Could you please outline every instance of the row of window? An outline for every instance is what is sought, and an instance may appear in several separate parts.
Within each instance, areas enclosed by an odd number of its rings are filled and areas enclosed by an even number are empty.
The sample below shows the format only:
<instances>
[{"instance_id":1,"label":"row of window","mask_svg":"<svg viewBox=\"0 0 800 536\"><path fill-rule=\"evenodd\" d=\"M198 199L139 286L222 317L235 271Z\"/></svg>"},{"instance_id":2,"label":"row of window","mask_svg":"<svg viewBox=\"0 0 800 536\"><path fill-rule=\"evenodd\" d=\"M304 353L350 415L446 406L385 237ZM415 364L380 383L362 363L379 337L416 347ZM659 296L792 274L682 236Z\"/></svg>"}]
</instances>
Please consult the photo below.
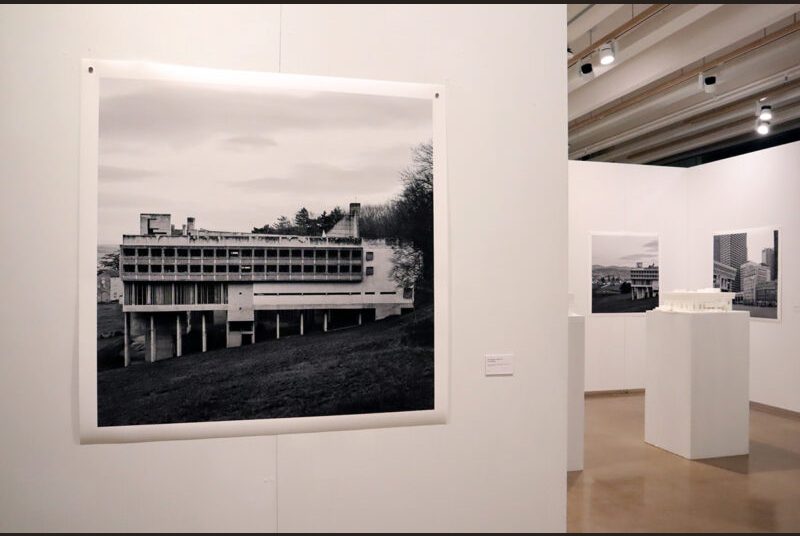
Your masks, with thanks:
<instances>
[{"instance_id":1,"label":"row of window","mask_svg":"<svg viewBox=\"0 0 800 536\"><path fill-rule=\"evenodd\" d=\"M308 248L244 248L240 249L222 248L144 248L122 247L122 255L126 257L164 257L168 258L177 257L206 258L283 258L346 259L361 259L361 249L352 248L340 249ZM373 252L369 251L365 253L367 262L373 260Z\"/></svg>"},{"instance_id":2,"label":"row of window","mask_svg":"<svg viewBox=\"0 0 800 536\"><path fill-rule=\"evenodd\" d=\"M183 305L206 304L226 304L228 300L228 293L227 284L223 283L172 284L154 283L131 283L124 286L124 301L126 305Z\"/></svg>"},{"instance_id":3,"label":"row of window","mask_svg":"<svg viewBox=\"0 0 800 536\"><path fill-rule=\"evenodd\" d=\"M249 274L254 273L293 273L316 274L360 274L362 268L362 264L344 265L252 265L226 265L222 264L214 265L142 265L124 264L123 273L202 273L206 274L235 273ZM374 268L370 266L365 269L366 275L374 275Z\"/></svg>"},{"instance_id":4,"label":"row of window","mask_svg":"<svg viewBox=\"0 0 800 536\"><path fill-rule=\"evenodd\" d=\"M186 305L209 304L228 304L228 288L227 283L134 283L125 284L124 291L124 304L129 305ZM255 292L254 296L319 296L362 295L363 292L349 292L333 291L329 292ZM395 295L397 291L365 291L363 295ZM413 295L413 288L403 288L403 299L411 299Z\"/></svg>"},{"instance_id":5,"label":"row of window","mask_svg":"<svg viewBox=\"0 0 800 536\"><path fill-rule=\"evenodd\" d=\"M374 291L367 291L363 292L359 291L355 292L337 292L332 292L255 292L253 296L335 296L354 295L358 296L363 295L374 295L378 294L383 295L393 295L397 294L397 291L382 291L378 292ZM405 288L403 292L405 298L410 298L413 291L411 288Z\"/></svg>"}]
</instances>

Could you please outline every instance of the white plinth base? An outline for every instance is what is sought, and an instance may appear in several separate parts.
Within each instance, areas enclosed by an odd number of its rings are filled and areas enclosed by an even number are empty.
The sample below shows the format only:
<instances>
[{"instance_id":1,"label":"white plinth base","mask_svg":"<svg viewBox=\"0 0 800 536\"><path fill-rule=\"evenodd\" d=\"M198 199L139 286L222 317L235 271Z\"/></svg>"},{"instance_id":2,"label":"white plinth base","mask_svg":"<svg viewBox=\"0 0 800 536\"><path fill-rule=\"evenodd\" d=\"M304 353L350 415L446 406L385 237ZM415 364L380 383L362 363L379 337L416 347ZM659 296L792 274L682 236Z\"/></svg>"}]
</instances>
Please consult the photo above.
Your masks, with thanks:
<instances>
[{"instance_id":1,"label":"white plinth base","mask_svg":"<svg viewBox=\"0 0 800 536\"><path fill-rule=\"evenodd\" d=\"M697 459L748 454L749 450L749 314L745 312L676 313L653 310L646 313L647 363L645 402L645 442L690 459Z\"/></svg>"},{"instance_id":2,"label":"white plinth base","mask_svg":"<svg viewBox=\"0 0 800 536\"><path fill-rule=\"evenodd\" d=\"M585 317L580 315L570 315L568 319L568 381L567 390L568 404L567 408L568 424L567 455L567 471L583 470L584 464L584 401L585 381L584 377L585 361Z\"/></svg>"}]
</instances>

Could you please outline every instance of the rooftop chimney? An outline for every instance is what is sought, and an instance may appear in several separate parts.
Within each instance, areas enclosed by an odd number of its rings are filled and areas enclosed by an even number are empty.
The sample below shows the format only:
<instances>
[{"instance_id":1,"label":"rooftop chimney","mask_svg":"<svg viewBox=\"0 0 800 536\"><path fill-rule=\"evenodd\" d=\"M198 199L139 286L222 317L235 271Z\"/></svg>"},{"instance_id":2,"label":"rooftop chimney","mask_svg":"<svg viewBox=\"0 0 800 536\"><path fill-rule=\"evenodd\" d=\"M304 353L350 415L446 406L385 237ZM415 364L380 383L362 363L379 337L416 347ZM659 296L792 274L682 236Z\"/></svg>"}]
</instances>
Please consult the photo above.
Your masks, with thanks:
<instances>
[{"instance_id":1,"label":"rooftop chimney","mask_svg":"<svg viewBox=\"0 0 800 536\"><path fill-rule=\"evenodd\" d=\"M359 235L359 230L358 221L360 213L360 203L350 203L350 213L352 224L352 236L358 239Z\"/></svg>"},{"instance_id":2,"label":"rooftop chimney","mask_svg":"<svg viewBox=\"0 0 800 536\"><path fill-rule=\"evenodd\" d=\"M187 219L186 230L186 234L189 236L193 236L195 233L195 218L193 217L188 217Z\"/></svg>"}]
</instances>

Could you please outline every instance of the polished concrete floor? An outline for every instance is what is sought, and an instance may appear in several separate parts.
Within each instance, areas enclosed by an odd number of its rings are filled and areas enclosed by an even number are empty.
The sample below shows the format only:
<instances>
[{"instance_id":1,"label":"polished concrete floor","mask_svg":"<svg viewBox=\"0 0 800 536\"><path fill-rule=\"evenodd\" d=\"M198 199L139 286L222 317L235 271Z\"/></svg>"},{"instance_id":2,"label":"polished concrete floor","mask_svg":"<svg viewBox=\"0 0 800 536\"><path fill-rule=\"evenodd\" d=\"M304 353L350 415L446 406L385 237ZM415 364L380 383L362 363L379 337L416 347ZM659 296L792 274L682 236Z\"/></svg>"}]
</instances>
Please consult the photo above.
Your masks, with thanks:
<instances>
[{"instance_id":1,"label":"polished concrete floor","mask_svg":"<svg viewBox=\"0 0 800 536\"><path fill-rule=\"evenodd\" d=\"M691 461L644 443L644 394L594 397L586 398L585 460L584 471L568 473L568 532L746 532L757 531L800 532L800 419L772 414L752 409L750 417L750 455Z\"/></svg>"}]
</instances>

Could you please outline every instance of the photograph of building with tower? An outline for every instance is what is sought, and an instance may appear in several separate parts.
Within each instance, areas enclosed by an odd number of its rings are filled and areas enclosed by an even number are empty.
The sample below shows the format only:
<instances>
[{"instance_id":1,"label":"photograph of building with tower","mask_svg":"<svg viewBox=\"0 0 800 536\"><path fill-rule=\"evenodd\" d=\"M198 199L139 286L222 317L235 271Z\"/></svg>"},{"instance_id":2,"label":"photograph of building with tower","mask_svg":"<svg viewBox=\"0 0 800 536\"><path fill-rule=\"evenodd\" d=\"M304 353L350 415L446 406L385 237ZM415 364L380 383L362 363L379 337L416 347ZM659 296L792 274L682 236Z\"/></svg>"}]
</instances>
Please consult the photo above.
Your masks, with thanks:
<instances>
[{"instance_id":1,"label":"photograph of building with tower","mask_svg":"<svg viewBox=\"0 0 800 536\"><path fill-rule=\"evenodd\" d=\"M736 293L733 304L734 310L748 310L752 318L779 319L779 230L773 227L747 230L741 232L713 235L713 287L723 291Z\"/></svg>"},{"instance_id":2,"label":"photograph of building with tower","mask_svg":"<svg viewBox=\"0 0 800 536\"><path fill-rule=\"evenodd\" d=\"M99 427L421 411L434 409L433 166L432 106L430 99L286 89L116 78L100 80L97 264L97 418Z\"/></svg>"},{"instance_id":3,"label":"photograph of building with tower","mask_svg":"<svg viewBox=\"0 0 800 536\"><path fill-rule=\"evenodd\" d=\"M592 313L641 313L657 307L659 302L659 272L658 237L654 235L592 234L592 256L591 293Z\"/></svg>"}]
</instances>

